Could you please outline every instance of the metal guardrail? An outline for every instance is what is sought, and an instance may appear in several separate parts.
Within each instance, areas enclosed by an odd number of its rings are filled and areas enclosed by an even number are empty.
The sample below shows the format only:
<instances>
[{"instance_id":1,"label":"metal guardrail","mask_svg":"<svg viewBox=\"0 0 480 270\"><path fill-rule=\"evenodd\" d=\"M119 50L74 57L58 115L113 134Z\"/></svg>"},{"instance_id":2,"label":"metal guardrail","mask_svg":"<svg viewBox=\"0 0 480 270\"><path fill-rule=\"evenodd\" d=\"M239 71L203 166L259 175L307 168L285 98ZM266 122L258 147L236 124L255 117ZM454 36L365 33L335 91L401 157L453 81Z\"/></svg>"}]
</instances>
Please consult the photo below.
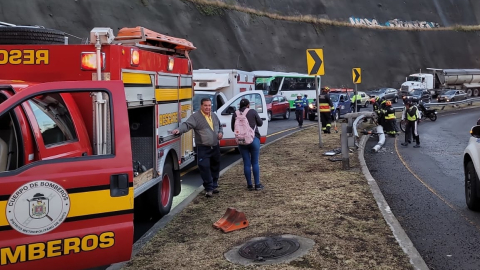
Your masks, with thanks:
<instances>
[{"instance_id":1,"label":"metal guardrail","mask_svg":"<svg viewBox=\"0 0 480 270\"><path fill-rule=\"evenodd\" d=\"M459 101L448 102L434 103L430 102L428 103L424 103L426 108L433 107L443 107L439 110L443 110L445 106L460 104L468 104L472 105L475 102L480 102L480 97L475 97L471 98ZM395 107L391 108L394 109L396 111L403 111L404 106L400 107Z\"/></svg>"}]
</instances>

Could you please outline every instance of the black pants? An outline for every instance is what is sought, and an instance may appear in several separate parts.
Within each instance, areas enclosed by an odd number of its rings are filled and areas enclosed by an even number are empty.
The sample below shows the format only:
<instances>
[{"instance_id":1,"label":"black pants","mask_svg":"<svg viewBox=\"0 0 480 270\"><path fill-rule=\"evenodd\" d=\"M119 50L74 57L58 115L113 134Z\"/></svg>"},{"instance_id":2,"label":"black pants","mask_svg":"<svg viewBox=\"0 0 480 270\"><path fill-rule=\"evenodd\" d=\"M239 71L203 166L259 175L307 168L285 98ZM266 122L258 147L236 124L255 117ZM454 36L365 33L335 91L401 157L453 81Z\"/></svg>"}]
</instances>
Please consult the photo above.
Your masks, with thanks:
<instances>
[{"instance_id":1,"label":"black pants","mask_svg":"<svg viewBox=\"0 0 480 270\"><path fill-rule=\"evenodd\" d=\"M405 136L405 142L411 141L412 135L413 137L413 139L415 139L417 145L421 144L420 143L418 132L418 122L416 121L407 121L406 125Z\"/></svg>"},{"instance_id":2,"label":"black pants","mask_svg":"<svg viewBox=\"0 0 480 270\"><path fill-rule=\"evenodd\" d=\"M220 149L219 145L213 146L209 146L197 145L197 163L203 183L204 188L207 192L217 188L220 169Z\"/></svg>"},{"instance_id":3,"label":"black pants","mask_svg":"<svg viewBox=\"0 0 480 270\"><path fill-rule=\"evenodd\" d=\"M330 112L321 112L320 114L322 126L322 131L325 133L330 133L331 123L332 117Z\"/></svg>"},{"instance_id":4,"label":"black pants","mask_svg":"<svg viewBox=\"0 0 480 270\"><path fill-rule=\"evenodd\" d=\"M296 117L296 119L300 127L301 126L303 125L303 115L304 111L302 110L297 110L295 111Z\"/></svg>"}]
</instances>

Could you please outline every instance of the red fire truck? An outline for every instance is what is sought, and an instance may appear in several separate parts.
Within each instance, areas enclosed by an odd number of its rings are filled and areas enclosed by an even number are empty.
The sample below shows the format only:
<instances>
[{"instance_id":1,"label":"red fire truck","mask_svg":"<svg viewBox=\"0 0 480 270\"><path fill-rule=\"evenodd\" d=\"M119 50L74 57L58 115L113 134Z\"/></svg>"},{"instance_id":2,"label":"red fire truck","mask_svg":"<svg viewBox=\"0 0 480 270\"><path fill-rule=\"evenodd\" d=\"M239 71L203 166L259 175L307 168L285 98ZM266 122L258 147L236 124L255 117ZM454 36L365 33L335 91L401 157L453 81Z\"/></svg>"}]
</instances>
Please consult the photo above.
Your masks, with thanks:
<instances>
[{"instance_id":1,"label":"red fire truck","mask_svg":"<svg viewBox=\"0 0 480 270\"><path fill-rule=\"evenodd\" d=\"M180 170L194 160L192 132L177 136L170 133L192 114L192 65L188 53L196 48L189 41L160 34L141 27L121 29L115 37L110 28L95 28L91 31L89 44L79 45L46 44L40 38L37 46L31 39L27 44L0 45L0 269L82 269L129 260L132 252L134 198L142 198L139 205L154 215L162 216L170 212L173 197L180 193Z\"/></svg>"}]
</instances>

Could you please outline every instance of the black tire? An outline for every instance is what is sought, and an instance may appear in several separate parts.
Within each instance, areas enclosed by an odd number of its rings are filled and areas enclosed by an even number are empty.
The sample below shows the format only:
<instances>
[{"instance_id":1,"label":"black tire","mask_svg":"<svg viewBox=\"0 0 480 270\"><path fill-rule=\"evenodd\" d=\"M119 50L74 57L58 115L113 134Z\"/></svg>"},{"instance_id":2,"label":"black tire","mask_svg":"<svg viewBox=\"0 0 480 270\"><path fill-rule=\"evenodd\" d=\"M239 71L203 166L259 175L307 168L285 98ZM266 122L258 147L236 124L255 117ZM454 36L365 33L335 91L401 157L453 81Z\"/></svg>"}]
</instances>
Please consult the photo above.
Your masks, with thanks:
<instances>
[{"instance_id":1,"label":"black tire","mask_svg":"<svg viewBox=\"0 0 480 270\"><path fill-rule=\"evenodd\" d=\"M473 96L476 97L479 95L479 90L477 89L473 89Z\"/></svg>"},{"instance_id":2,"label":"black tire","mask_svg":"<svg viewBox=\"0 0 480 270\"><path fill-rule=\"evenodd\" d=\"M39 28L29 27L0 27L0 44L4 45L27 44L65 44L65 34L64 32L52 29Z\"/></svg>"},{"instance_id":3,"label":"black tire","mask_svg":"<svg viewBox=\"0 0 480 270\"><path fill-rule=\"evenodd\" d=\"M401 120L399 126L400 124L400 129L403 131L401 132L405 132L406 128L406 122L407 124L406 120Z\"/></svg>"},{"instance_id":4,"label":"black tire","mask_svg":"<svg viewBox=\"0 0 480 270\"><path fill-rule=\"evenodd\" d=\"M152 215L155 217L162 217L170 212L173 200L174 186L174 180L173 167L170 161L167 161L164 165L162 176L161 175L162 180L148 191L148 197L151 205Z\"/></svg>"},{"instance_id":5,"label":"black tire","mask_svg":"<svg viewBox=\"0 0 480 270\"><path fill-rule=\"evenodd\" d=\"M340 110L336 110L335 113L335 119L333 120L338 121L340 118Z\"/></svg>"},{"instance_id":6,"label":"black tire","mask_svg":"<svg viewBox=\"0 0 480 270\"><path fill-rule=\"evenodd\" d=\"M289 119L290 117L290 109L287 109L286 113L283 115L284 120L285 119Z\"/></svg>"},{"instance_id":7,"label":"black tire","mask_svg":"<svg viewBox=\"0 0 480 270\"><path fill-rule=\"evenodd\" d=\"M480 209L480 200L477 193L478 176L476 172L473 164L470 160L465 168L465 196L467 207L471 210L475 211L479 211Z\"/></svg>"},{"instance_id":8,"label":"black tire","mask_svg":"<svg viewBox=\"0 0 480 270\"><path fill-rule=\"evenodd\" d=\"M316 118L314 114L309 114L308 117L310 121L315 121L315 117Z\"/></svg>"},{"instance_id":9,"label":"black tire","mask_svg":"<svg viewBox=\"0 0 480 270\"><path fill-rule=\"evenodd\" d=\"M366 103L365 101L364 108L368 108L370 103L368 100Z\"/></svg>"},{"instance_id":10,"label":"black tire","mask_svg":"<svg viewBox=\"0 0 480 270\"><path fill-rule=\"evenodd\" d=\"M467 89L466 92L468 97L471 97L473 93L472 89Z\"/></svg>"},{"instance_id":11,"label":"black tire","mask_svg":"<svg viewBox=\"0 0 480 270\"><path fill-rule=\"evenodd\" d=\"M437 119L437 114L432 113L429 117L430 120L432 121L436 121Z\"/></svg>"},{"instance_id":12,"label":"black tire","mask_svg":"<svg viewBox=\"0 0 480 270\"><path fill-rule=\"evenodd\" d=\"M393 103L397 103L398 101L398 97L396 95L393 102Z\"/></svg>"}]
</instances>

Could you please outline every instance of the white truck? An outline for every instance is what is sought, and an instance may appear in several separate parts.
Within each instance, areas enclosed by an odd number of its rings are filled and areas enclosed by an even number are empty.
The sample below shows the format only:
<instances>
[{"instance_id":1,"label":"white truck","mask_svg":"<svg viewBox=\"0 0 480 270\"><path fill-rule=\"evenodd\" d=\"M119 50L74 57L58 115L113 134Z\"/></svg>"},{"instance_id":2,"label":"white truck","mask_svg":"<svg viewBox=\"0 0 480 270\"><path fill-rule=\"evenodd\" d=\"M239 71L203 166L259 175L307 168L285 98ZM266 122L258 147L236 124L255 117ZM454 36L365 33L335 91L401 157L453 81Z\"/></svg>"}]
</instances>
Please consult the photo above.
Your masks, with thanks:
<instances>
[{"instance_id":1,"label":"white truck","mask_svg":"<svg viewBox=\"0 0 480 270\"><path fill-rule=\"evenodd\" d=\"M193 102L193 113L200 111L200 101L204 98L209 98L212 102L212 112L216 113L223 127L224 135L220 143L220 147L236 147L235 137L230 125L232 116L236 109L239 109L239 104L241 99L245 98L250 100L250 109L255 109L264 121L263 127L258 127L261 136L260 140L261 144L265 144L268 129L267 110L265 97L263 91L255 91L255 78L254 73L250 72L232 69L218 69L214 70L207 69L193 70L194 93Z\"/></svg>"},{"instance_id":2,"label":"white truck","mask_svg":"<svg viewBox=\"0 0 480 270\"><path fill-rule=\"evenodd\" d=\"M255 90L255 77L254 73L235 69L201 69L193 71L193 78L195 94L193 101L193 111L195 112L199 110L199 106L201 98L209 98L212 102L212 111L215 111L223 105L228 100L229 100L239 93L249 91Z\"/></svg>"},{"instance_id":3,"label":"white truck","mask_svg":"<svg viewBox=\"0 0 480 270\"><path fill-rule=\"evenodd\" d=\"M402 96L416 89L428 89L433 97L442 94L445 89L452 89L465 90L468 96L478 96L480 87L480 69L448 69L426 68L433 73L419 73L411 74L407 77L405 82L401 86L400 93Z\"/></svg>"}]
</instances>

